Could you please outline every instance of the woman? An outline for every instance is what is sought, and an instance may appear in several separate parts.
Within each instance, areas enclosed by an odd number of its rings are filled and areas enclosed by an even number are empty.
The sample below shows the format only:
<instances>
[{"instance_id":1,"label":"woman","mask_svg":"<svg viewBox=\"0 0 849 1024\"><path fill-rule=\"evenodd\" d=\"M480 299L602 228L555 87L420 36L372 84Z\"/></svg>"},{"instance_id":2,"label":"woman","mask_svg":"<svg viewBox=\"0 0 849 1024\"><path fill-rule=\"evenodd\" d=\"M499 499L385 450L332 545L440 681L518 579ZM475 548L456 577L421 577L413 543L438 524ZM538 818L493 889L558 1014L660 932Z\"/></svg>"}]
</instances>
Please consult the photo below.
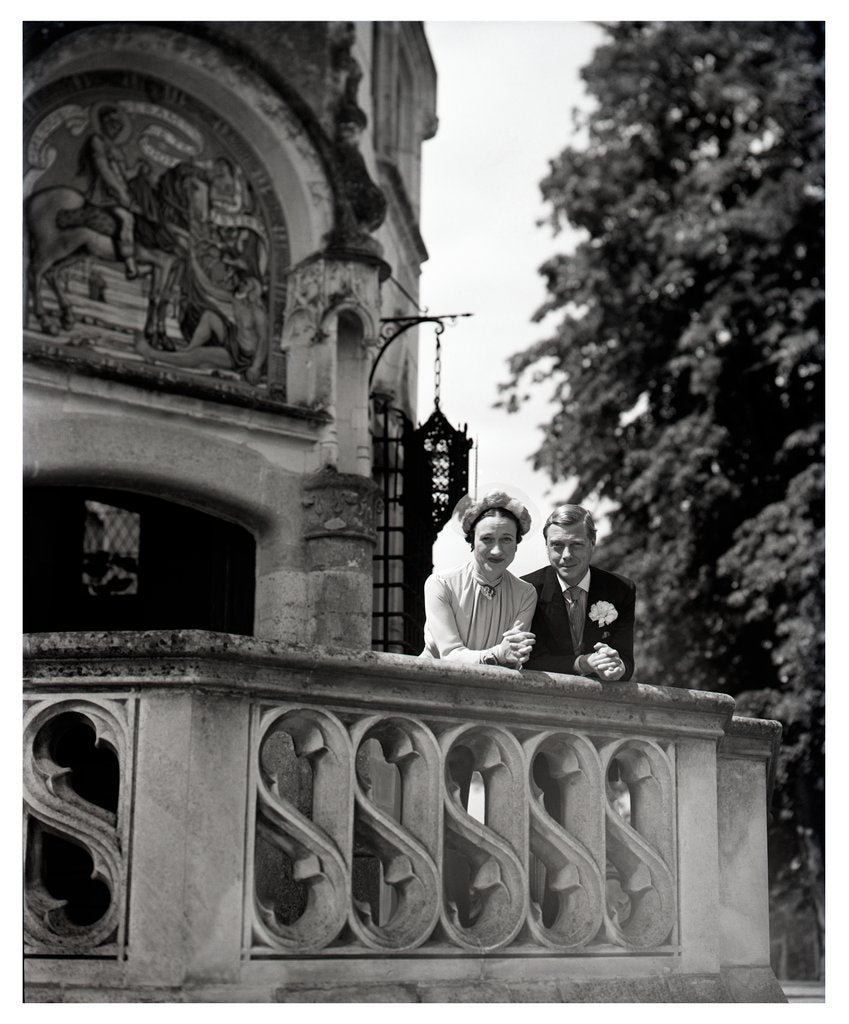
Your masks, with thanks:
<instances>
[{"instance_id":1,"label":"woman","mask_svg":"<svg viewBox=\"0 0 849 1024\"><path fill-rule=\"evenodd\" d=\"M425 649L421 656L477 664L496 664L518 669L528 660L535 638L529 629L536 603L536 589L507 571L515 556L518 543L531 526L530 515L522 503L503 491L493 491L474 501L468 494L458 505L454 514L472 551L471 560L461 568L431 575L425 583Z\"/></svg>"}]
</instances>

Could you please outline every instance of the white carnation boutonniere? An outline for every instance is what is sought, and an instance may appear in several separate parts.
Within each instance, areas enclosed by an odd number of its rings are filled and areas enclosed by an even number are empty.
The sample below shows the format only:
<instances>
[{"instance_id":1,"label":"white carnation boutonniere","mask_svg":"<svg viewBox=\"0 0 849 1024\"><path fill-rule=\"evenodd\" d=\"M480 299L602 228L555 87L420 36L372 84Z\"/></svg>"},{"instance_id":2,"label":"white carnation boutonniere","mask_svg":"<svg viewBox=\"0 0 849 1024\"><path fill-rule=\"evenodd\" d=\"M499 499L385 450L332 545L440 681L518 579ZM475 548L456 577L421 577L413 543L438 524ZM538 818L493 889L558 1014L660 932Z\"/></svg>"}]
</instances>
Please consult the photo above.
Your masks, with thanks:
<instances>
[{"instance_id":1,"label":"white carnation boutonniere","mask_svg":"<svg viewBox=\"0 0 849 1024\"><path fill-rule=\"evenodd\" d=\"M610 624L618 618L618 611L612 603L605 601L600 601L593 604L590 608L589 615L590 620L598 624L599 628Z\"/></svg>"}]
</instances>

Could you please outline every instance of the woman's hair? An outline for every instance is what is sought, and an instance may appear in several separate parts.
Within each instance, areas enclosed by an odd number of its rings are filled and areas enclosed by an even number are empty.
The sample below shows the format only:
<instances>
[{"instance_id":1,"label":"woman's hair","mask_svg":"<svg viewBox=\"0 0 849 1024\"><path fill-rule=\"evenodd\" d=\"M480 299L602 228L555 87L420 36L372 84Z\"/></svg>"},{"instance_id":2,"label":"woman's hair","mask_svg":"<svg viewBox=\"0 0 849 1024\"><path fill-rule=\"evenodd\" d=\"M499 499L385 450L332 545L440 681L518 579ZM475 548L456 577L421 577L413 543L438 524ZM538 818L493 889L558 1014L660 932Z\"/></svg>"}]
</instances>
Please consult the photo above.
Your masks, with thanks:
<instances>
[{"instance_id":1,"label":"woman's hair","mask_svg":"<svg viewBox=\"0 0 849 1024\"><path fill-rule=\"evenodd\" d=\"M531 520L529 512L521 501L502 490L494 490L484 494L478 501L468 494L459 501L455 509L454 517L458 521L464 537L468 543L473 544L474 528L478 521L488 514L499 512L509 517L515 522L517 529L517 543L521 541L522 536L530 530Z\"/></svg>"},{"instance_id":2,"label":"woman's hair","mask_svg":"<svg viewBox=\"0 0 849 1024\"><path fill-rule=\"evenodd\" d=\"M517 516L508 509L498 506L488 506L478 513L469 526L465 533L465 539L473 549L474 545L474 533L477 523L487 516L494 514L500 514L512 520L516 526L516 540L517 544L521 542L523 534L522 526Z\"/></svg>"}]
</instances>

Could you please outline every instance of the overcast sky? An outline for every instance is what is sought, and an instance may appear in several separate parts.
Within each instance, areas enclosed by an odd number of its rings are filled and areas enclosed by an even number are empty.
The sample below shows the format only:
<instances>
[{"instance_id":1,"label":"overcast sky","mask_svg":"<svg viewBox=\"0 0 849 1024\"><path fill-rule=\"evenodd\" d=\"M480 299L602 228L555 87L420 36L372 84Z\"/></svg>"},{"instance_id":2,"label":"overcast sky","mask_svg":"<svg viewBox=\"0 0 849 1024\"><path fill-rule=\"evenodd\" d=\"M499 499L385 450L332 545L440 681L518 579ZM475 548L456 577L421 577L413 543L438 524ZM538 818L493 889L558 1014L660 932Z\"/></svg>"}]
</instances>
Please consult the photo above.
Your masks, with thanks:
<instances>
[{"instance_id":1,"label":"overcast sky","mask_svg":"<svg viewBox=\"0 0 849 1024\"><path fill-rule=\"evenodd\" d=\"M508 380L506 359L547 335L554 323L534 324L530 319L547 294L538 267L553 253L573 248L577 237L569 230L554 236L551 227L537 224L548 212L538 188L550 162L573 137L571 109L589 103L579 73L605 35L597 26L584 22L464 22L428 21L424 24L438 74L437 101L439 128L435 137L424 144L421 226L430 257L423 270L420 302L432 314L470 312L475 315L447 328L442 337L441 409L455 426L467 422L469 435L478 440L478 483L503 482L521 488L536 508L535 527L520 547L512 571L522 574L546 563L540 525L555 502L568 496L568 484L552 485L547 475L533 471L530 459L542 439L539 427L550 418L548 399L554 387L549 382L537 385L532 401L517 415L493 408L499 383ZM420 330L419 417L423 421L433 408L433 331L427 326ZM435 568L443 570L466 560L468 548L449 523L433 548ZM470 487L474 484L475 458L470 461Z\"/></svg>"}]
</instances>

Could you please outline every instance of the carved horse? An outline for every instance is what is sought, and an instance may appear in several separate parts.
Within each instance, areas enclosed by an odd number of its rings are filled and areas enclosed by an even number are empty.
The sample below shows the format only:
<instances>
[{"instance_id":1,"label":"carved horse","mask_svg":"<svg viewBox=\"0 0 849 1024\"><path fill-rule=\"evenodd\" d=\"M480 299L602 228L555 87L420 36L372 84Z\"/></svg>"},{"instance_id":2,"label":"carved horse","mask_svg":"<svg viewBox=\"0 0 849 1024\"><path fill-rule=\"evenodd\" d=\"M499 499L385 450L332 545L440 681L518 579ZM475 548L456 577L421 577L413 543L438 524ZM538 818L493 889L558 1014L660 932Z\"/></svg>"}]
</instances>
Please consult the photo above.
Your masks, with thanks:
<instances>
[{"instance_id":1,"label":"carved horse","mask_svg":"<svg viewBox=\"0 0 849 1024\"><path fill-rule=\"evenodd\" d=\"M52 330L42 303L41 286L44 281L51 287L58 301L62 328L69 330L77 318L57 276L58 272L85 257L92 257L109 263L122 262L116 243L118 228L115 216L107 208L88 207L82 193L68 186L52 186L34 193L25 203L25 221L29 246L27 289L34 316L44 331ZM154 189L161 223L157 224L137 214L135 218L135 255L138 266L150 270L151 282L144 334L156 348L173 348L165 333L165 315L171 290L184 263L193 226L206 220L208 201L208 186L202 172L191 164L181 162L163 173Z\"/></svg>"}]
</instances>

